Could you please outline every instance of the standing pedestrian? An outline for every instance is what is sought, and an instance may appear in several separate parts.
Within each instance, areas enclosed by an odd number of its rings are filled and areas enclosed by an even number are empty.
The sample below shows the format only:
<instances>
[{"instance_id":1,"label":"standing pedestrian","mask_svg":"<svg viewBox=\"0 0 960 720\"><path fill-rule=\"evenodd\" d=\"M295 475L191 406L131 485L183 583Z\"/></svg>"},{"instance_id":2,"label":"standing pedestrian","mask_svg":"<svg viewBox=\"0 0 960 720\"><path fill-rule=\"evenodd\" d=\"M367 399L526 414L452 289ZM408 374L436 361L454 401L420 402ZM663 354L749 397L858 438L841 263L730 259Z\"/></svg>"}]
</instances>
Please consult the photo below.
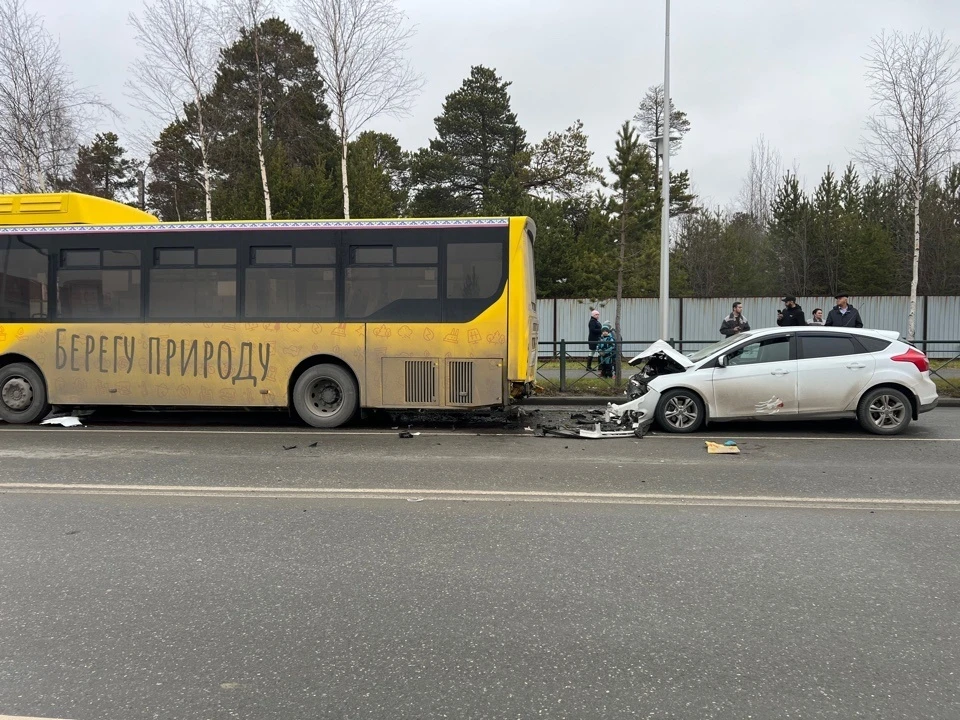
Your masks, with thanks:
<instances>
[{"instance_id":1,"label":"standing pedestrian","mask_svg":"<svg viewBox=\"0 0 960 720\"><path fill-rule=\"evenodd\" d=\"M598 362L601 377L610 378L614 376L614 365L616 357L617 347L616 340L611 327L608 323L602 324L601 337L597 344Z\"/></svg>"},{"instance_id":2,"label":"standing pedestrian","mask_svg":"<svg viewBox=\"0 0 960 720\"><path fill-rule=\"evenodd\" d=\"M591 317L588 323L588 341L589 353L586 370L592 371L593 358L597 348L597 344L601 337L602 329L602 325L599 319L601 313L597 310L591 311Z\"/></svg>"},{"instance_id":3,"label":"standing pedestrian","mask_svg":"<svg viewBox=\"0 0 960 720\"><path fill-rule=\"evenodd\" d=\"M723 320L719 330L720 334L727 337L744 332L750 331L750 325L743 315L743 307L741 302L734 302L732 308L732 312Z\"/></svg>"},{"instance_id":4,"label":"standing pedestrian","mask_svg":"<svg viewBox=\"0 0 960 720\"><path fill-rule=\"evenodd\" d=\"M812 319L808 323L808 325L824 325L824 321L823 312L821 308L815 308L812 314Z\"/></svg>"},{"instance_id":5,"label":"standing pedestrian","mask_svg":"<svg viewBox=\"0 0 960 720\"><path fill-rule=\"evenodd\" d=\"M805 326L806 322L803 310L796 302L796 296L787 295L782 298L782 302L784 302L785 307L782 311L778 311L777 325L782 326Z\"/></svg>"},{"instance_id":6,"label":"standing pedestrian","mask_svg":"<svg viewBox=\"0 0 960 720\"><path fill-rule=\"evenodd\" d=\"M844 293L836 294L837 305L829 312L825 321L825 326L846 327L863 328L863 322L857 309L848 303L848 296Z\"/></svg>"}]
</instances>

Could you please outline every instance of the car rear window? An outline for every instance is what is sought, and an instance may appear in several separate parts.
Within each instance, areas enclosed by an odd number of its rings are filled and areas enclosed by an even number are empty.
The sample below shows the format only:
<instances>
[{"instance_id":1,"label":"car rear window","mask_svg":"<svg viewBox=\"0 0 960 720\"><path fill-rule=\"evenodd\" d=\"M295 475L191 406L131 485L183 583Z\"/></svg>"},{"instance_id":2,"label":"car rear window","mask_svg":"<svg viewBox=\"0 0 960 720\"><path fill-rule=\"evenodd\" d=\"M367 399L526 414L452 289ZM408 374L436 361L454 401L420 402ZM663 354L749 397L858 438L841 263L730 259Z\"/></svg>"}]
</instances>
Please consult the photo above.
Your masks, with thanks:
<instances>
[{"instance_id":1,"label":"car rear window","mask_svg":"<svg viewBox=\"0 0 960 720\"><path fill-rule=\"evenodd\" d=\"M871 353L883 351L891 344L891 341L883 339L865 336L858 336L857 339L866 350Z\"/></svg>"},{"instance_id":2,"label":"car rear window","mask_svg":"<svg viewBox=\"0 0 960 720\"><path fill-rule=\"evenodd\" d=\"M861 352L850 336L811 335L800 335L801 358L810 359L851 355Z\"/></svg>"}]
</instances>

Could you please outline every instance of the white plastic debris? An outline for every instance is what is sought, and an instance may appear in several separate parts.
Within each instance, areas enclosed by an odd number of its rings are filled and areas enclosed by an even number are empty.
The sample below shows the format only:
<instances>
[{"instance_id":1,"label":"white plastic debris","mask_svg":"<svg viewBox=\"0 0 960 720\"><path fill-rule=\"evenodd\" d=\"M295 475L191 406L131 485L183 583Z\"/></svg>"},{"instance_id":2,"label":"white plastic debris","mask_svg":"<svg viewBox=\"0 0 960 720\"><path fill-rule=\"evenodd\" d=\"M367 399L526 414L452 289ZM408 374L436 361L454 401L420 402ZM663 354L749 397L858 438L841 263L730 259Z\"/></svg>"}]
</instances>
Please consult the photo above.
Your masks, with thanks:
<instances>
[{"instance_id":1,"label":"white plastic debris","mask_svg":"<svg viewBox=\"0 0 960 720\"><path fill-rule=\"evenodd\" d=\"M51 418L44 420L39 424L44 425L58 425L64 427L82 427L83 425L77 416L65 416L61 417Z\"/></svg>"}]
</instances>

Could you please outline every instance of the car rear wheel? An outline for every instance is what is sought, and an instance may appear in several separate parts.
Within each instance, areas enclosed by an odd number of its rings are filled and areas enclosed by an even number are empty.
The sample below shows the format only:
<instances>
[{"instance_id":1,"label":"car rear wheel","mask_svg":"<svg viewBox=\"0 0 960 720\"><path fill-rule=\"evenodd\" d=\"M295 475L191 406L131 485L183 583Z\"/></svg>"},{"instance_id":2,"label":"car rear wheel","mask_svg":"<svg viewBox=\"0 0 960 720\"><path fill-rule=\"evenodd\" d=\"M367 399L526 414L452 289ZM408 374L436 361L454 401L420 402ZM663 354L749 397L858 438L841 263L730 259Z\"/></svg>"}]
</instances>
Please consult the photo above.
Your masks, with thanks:
<instances>
[{"instance_id":1,"label":"car rear wheel","mask_svg":"<svg viewBox=\"0 0 960 720\"><path fill-rule=\"evenodd\" d=\"M857 415L860 425L869 432L881 435L894 435L903 432L911 422L912 416L912 407L910 401L904 393L893 388L881 387L870 391L862 397L858 406Z\"/></svg>"},{"instance_id":2,"label":"car rear wheel","mask_svg":"<svg viewBox=\"0 0 960 720\"><path fill-rule=\"evenodd\" d=\"M676 389L664 393L659 402L656 411L656 418L660 427L667 432L676 433L692 433L699 429L704 422L705 410L703 402L697 394L691 391L683 389Z\"/></svg>"},{"instance_id":3,"label":"car rear wheel","mask_svg":"<svg viewBox=\"0 0 960 720\"><path fill-rule=\"evenodd\" d=\"M41 418L48 410L45 384L39 372L33 365L24 363L13 363L0 368L0 419L12 424L25 424L34 422Z\"/></svg>"},{"instance_id":4,"label":"car rear wheel","mask_svg":"<svg viewBox=\"0 0 960 720\"><path fill-rule=\"evenodd\" d=\"M298 379L293 390L293 402L296 412L304 422L311 426L321 428L333 428L341 426L352 418L358 406L358 389L355 381L349 372L340 366L332 364L319 364L307 369Z\"/></svg>"}]
</instances>

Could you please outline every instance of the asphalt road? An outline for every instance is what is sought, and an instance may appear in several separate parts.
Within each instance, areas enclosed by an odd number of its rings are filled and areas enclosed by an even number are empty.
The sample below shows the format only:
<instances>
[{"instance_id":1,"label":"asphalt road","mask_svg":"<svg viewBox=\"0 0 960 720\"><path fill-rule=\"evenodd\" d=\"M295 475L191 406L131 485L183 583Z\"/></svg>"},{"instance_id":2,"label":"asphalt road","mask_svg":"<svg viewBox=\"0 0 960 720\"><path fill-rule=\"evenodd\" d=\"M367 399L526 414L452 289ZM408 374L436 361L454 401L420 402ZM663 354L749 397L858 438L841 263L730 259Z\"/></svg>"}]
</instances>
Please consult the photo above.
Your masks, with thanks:
<instances>
[{"instance_id":1,"label":"asphalt road","mask_svg":"<svg viewBox=\"0 0 960 720\"><path fill-rule=\"evenodd\" d=\"M391 420L325 433L304 429L277 416L231 416L93 417L83 429L0 427L0 715L64 718L628 718L960 718L960 490L960 408L927 414L901 438L873 438L849 423L728 425L718 435L589 441L535 437L523 428L568 417L570 411L543 411L507 425L499 421ZM740 456L707 456L702 441L737 439ZM396 424L422 434L401 440Z\"/></svg>"}]
</instances>

